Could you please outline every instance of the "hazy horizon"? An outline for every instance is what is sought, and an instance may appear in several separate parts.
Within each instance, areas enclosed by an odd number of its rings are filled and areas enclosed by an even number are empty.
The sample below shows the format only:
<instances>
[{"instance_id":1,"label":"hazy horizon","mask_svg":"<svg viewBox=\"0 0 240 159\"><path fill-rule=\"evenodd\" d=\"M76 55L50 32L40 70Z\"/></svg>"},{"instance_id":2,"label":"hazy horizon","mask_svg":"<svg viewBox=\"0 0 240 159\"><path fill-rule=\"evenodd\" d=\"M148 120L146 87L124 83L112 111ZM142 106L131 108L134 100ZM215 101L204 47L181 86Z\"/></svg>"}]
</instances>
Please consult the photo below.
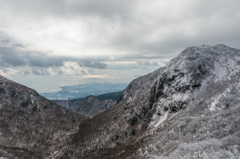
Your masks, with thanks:
<instances>
[{"instance_id":1,"label":"hazy horizon","mask_svg":"<svg viewBox=\"0 0 240 159\"><path fill-rule=\"evenodd\" d=\"M225 1L223 0L216 1L198 0L193 1L187 0L177 1L179 0L160 1L134 0L132 1L120 0L113 1L109 0L65 0L53 1L45 0L39 1L21 0L17 1L9 0L0 2L0 74L10 79L35 89L41 93L58 91L61 86L84 84L103 83L128 83L137 77L147 74L163 66L171 59L186 48L190 46L196 46L204 44L212 45L223 44L237 48L239 47L240 27L240 18L239 9L240 1L234 0Z\"/></svg>"}]
</instances>

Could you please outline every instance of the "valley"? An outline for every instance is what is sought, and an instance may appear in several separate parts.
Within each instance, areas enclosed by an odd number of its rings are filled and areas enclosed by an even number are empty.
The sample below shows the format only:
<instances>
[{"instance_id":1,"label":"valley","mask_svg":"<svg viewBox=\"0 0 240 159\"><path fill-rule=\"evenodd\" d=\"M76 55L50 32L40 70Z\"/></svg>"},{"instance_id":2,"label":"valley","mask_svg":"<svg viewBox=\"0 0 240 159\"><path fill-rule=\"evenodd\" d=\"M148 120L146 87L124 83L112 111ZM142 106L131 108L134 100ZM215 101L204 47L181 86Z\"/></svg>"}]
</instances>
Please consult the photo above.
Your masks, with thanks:
<instances>
[{"instance_id":1,"label":"valley","mask_svg":"<svg viewBox=\"0 0 240 159\"><path fill-rule=\"evenodd\" d=\"M238 159L240 154L240 50L221 44L212 46L206 45L188 47L167 63L165 67L161 67L153 72L135 79L120 93L114 97L94 96L89 96L83 99L73 100L57 100L51 101L43 97L33 90L27 87L14 82L2 76L0 78L0 156L5 159L30 158L48 159L52 158L61 159L82 159L145 159L200 158L223 159L227 158Z\"/></svg>"}]
</instances>

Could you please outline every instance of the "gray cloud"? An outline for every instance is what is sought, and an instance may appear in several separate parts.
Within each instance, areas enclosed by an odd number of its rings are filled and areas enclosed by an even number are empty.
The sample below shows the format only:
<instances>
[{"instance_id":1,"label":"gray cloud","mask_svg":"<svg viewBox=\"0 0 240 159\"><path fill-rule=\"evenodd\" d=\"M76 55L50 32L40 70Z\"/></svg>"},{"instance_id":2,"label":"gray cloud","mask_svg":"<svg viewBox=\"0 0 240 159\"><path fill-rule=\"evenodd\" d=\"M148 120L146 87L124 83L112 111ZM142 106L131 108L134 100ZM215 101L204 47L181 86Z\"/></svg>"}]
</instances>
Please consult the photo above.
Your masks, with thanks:
<instances>
[{"instance_id":1,"label":"gray cloud","mask_svg":"<svg viewBox=\"0 0 240 159\"><path fill-rule=\"evenodd\" d=\"M79 66L88 68L88 70L77 70L84 74L95 73L91 69L100 71L129 70L146 70L150 68L156 68L163 65L170 59L189 46L204 44L215 45L213 44L223 43L232 47L239 47L240 27L240 13L239 9L240 1L234 0L227 1L223 0L214 1L200 0L189 1L189 0L176 1L174 0L164 1L132 0L134 1L120 0L61 0L57 1L47 0L36 1L28 0L20 0L17 2L13 0L0 1L0 66L3 70L7 68L18 67L32 67L31 73L36 74L47 75L52 73L47 69L54 68L60 74L64 74L66 70L58 68L63 67L65 62L77 62ZM76 70L73 66L69 66L69 70L74 72Z\"/></svg>"},{"instance_id":2,"label":"gray cloud","mask_svg":"<svg viewBox=\"0 0 240 159\"><path fill-rule=\"evenodd\" d=\"M141 65L150 66L158 66L158 62L144 61L138 61L140 62L136 62L141 66Z\"/></svg>"},{"instance_id":3,"label":"gray cloud","mask_svg":"<svg viewBox=\"0 0 240 159\"><path fill-rule=\"evenodd\" d=\"M14 0L10 0L5 2L0 3L0 4L4 5L11 6L11 7L7 9L15 13L19 12L23 13L26 17L38 16L40 15L41 17L48 16L69 17L78 16L98 16L107 18L116 16L120 17L124 17L127 18L131 11L133 6L136 2L136 0L130 1L132 2L125 0L118 0L114 1L110 0L88 0L74 1L76 0L71 1L65 0L52 1L46 0L38 1L24 0L20 0L18 4Z\"/></svg>"},{"instance_id":4,"label":"gray cloud","mask_svg":"<svg viewBox=\"0 0 240 159\"><path fill-rule=\"evenodd\" d=\"M72 60L66 57L49 57L42 53L38 53L30 54L32 53L18 51L13 48L4 48L0 46L0 66L3 67L19 67L24 66L43 67L52 67L57 66L55 67L62 66L63 66L64 61L70 61Z\"/></svg>"},{"instance_id":5,"label":"gray cloud","mask_svg":"<svg viewBox=\"0 0 240 159\"><path fill-rule=\"evenodd\" d=\"M5 14L2 14L2 21L12 17L15 23L6 21L6 25L13 27L21 22L26 22L21 24L27 27L33 27L35 32L42 31L43 27L50 27L58 21L65 22L70 25L69 22L73 22L77 27L74 33L81 36L83 32L78 27L84 25L86 33L90 37L86 43L89 50L93 48L100 49L108 49L113 52L127 52L127 58L120 54L119 60L123 60L139 58L143 59L154 58L173 58L179 52L185 48L192 45L199 45L204 43L211 44L224 43L228 45L238 47L239 39L240 34L238 30L240 26L239 6L240 2L235 0L230 0L227 2L224 0L220 0L216 3L215 1L200 0L192 1L184 0L180 2L170 0L169 2L153 1L141 0L137 1L117 0L83 0L79 1L73 0L70 1L66 0L53 1L45 0L40 1L20 0L17 4L14 0L0 1L2 13L8 13L9 17L4 17ZM39 60L31 65L44 66L48 63ZM64 60L53 61L53 65L59 66ZM150 57L144 57L143 54L154 54ZM55 38L56 41L60 40L58 32ZM118 60L117 53L113 59ZM20 64L22 61L16 61ZM60 24L59 28L63 27ZM37 27L39 23L42 24ZM44 26L48 24L51 26Z\"/></svg>"},{"instance_id":6,"label":"gray cloud","mask_svg":"<svg viewBox=\"0 0 240 159\"><path fill-rule=\"evenodd\" d=\"M78 62L78 65L82 67L89 67L99 69L106 69L107 66L108 65L99 61L91 61L88 59L84 59L65 56L48 56L47 54L36 52L28 52L19 50L18 48L20 45L22 49L24 46L20 44L16 45L14 41L5 37L5 38L1 39L0 42L0 67L22 67L24 66L37 67L38 69L33 69L32 73L38 75L49 75L50 73L44 70L39 69L40 68L59 67L64 66L64 62ZM60 70L58 70L59 74L60 74L64 73ZM73 66L69 67L73 70L74 70ZM87 73L83 71L81 71L85 74ZM95 60L97 59L92 59Z\"/></svg>"},{"instance_id":7,"label":"gray cloud","mask_svg":"<svg viewBox=\"0 0 240 159\"><path fill-rule=\"evenodd\" d=\"M97 68L102 69L106 69L107 68L107 64L101 62L87 61L79 61L78 64L79 66L84 67Z\"/></svg>"},{"instance_id":8,"label":"gray cloud","mask_svg":"<svg viewBox=\"0 0 240 159\"><path fill-rule=\"evenodd\" d=\"M51 75L51 74L48 70L40 68L32 68L32 73L36 75Z\"/></svg>"},{"instance_id":9,"label":"gray cloud","mask_svg":"<svg viewBox=\"0 0 240 159\"><path fill-rule=\"evenodd\" d=\"M25 59L19 54L16 54L14 51L14 50L8 48L4 48L0 47L0 66L5 67L18 66L22 66L26 65Z\"/></svg>"}]
</instances>

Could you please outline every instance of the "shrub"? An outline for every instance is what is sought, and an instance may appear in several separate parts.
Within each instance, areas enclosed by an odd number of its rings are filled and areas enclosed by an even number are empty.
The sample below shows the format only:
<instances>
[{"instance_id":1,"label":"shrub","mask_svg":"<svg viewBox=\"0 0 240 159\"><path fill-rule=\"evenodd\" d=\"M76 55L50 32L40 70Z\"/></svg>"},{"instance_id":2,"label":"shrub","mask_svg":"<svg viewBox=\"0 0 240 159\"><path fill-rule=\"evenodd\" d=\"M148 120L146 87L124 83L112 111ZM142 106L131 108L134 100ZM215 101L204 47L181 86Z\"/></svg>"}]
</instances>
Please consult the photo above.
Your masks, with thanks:
<instances>
[{"instance_id":1,"label":"shrub","mask_svg":"<svg viewBox=\"0 0 240 159\"><path fill-rule=\"evenodd\" d=\"M2 88L0 88L0 94L5 93L7 92Z\"/></svg>"},{"instance_id":2,"label":"shrub","mask_svg":"<svg viewBox=\"0 0 240 159\"><path fill-rule=\"evenodd\" d=\"M25 101L21 103L21 107L25 108L26 107L29 105L29 101Z\"/></svg>"},{"instance_id":3,"label":"shrub","mask_svg":"<svg viewBox=\"0 0 240 159\"><path fill-rule=\"evenodd\" d=\"M236 103L237 99L235 96L231 95L225 95L227 96L223 96L220 100L221 103L227 108L228 108L234 104L235 101Z\"/></svg>"},{"instance_id":4,"label":"shrub","mask_svg":"<svg viewBox=\"0 0 240 159\"><path fill-rule=\"evenodd\" d=\"M53 106L54 104L54 103L50 101L50 105Z\"/></svg>"},{"instance_id":5,"label":"shrub","mask_svg":"<svg viewBox=\"0 0 240 159\"><path fill-rule=\"evenodd\" d=\"M37 106L36 104L33 108L33 111L37 111Z\"/></svg>"},{"instance_id":6,"label":"shrub","mask_svg":"<svg viewBox=\"0 0 240 159\"><path fill-rule=\"evenodd\" d=\"M136 132L135 133L135 129L133 129L130 135L134 136Z\"/></svg>"},{"instance_id":7,"label":"shrub","mask_svg":"<svg viewBox=\"0 0 240 159\"><path fill-rule=\"evenodd\" d=\"M36 92L34 92L34 96L38 97L40 95Z\"/></svg>"},{"instance_id":8,"label":"shrub","mask_svg":"<svg viewBox=\"0 0 240 159\"><path fill-rule=\"evenodd\" d=\"M144 115L146 115L148 111L147 108L143 107L142 106L142 111Z\"/></svg>"},{"instance_id":9,"label":"shrub","mask_svg":"<svg viewBox=\"0 0 240 159\"><path fill-rule=\"evenodd\" d=\"M128 120L129 124L133 126L134 126L137 121L138 121L137 117L134 116L132 119Z\"/></svg>"},{"instance_id":10,"label":"shrub","mask_svg":"<svg viewBox=\"0 0 240 159\"><path fill-rule=\"evenodd\" d=\"M11 95L11 97L13 97L17 94L16 93L14 90Z\"/></svg>"}]
</instances>

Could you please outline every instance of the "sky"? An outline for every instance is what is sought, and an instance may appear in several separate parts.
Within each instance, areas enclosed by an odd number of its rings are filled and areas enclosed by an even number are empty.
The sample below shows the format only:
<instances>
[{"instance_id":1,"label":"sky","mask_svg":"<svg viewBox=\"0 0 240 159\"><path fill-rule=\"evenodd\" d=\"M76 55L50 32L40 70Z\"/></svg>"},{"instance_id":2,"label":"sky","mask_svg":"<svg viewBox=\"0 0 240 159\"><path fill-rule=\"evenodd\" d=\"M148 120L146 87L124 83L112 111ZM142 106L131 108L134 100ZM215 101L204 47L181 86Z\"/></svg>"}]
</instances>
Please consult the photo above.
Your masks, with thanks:
<instances>
[{"instance_id":1,"label":"sky","mask_svg":"<svg viewBox=\"0 0 240 159\"><path fill-rule=\"evenodd\" d=\"M190 46L196 46L204 44L213 45L222 43L231 47L239 48L240 36L240 12L239 8L240 4L239 0L141 0L16 0L0 0L0 74L15 81L35 89L41 93L58 91L60 86L65 86L90 83L129 83L133 79L151 72L163 66L183 50Z\"/></svg>"}]
</instances>

